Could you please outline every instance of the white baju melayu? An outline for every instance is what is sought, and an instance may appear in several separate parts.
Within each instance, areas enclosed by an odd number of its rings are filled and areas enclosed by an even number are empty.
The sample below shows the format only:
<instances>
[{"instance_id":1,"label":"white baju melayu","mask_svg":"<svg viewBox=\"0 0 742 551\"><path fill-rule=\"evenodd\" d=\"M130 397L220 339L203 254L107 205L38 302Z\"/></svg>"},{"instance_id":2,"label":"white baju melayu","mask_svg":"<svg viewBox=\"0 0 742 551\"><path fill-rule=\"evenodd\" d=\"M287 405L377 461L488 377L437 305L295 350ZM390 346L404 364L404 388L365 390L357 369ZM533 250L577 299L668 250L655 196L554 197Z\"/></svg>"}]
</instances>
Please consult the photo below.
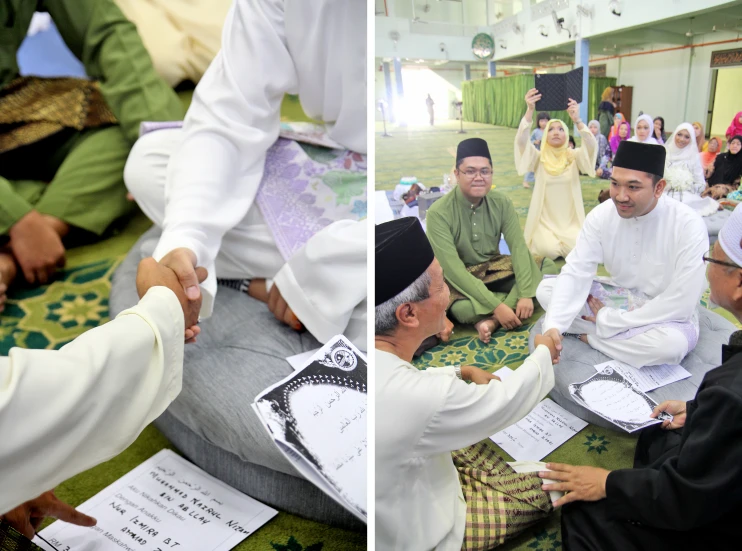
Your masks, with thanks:
<instances>
[{"instance_id":1,"label":"white baju melayu","mask_svg":"<svg viewBox=\"0 0 742 551\"><path fill-rule=\"evenodd\" d=\"M317 233L287 261L283 258L255 200L264 170L267 149L278 139L281 102L285 93L298 94L304 111L313 119L325 121L329 138L352 151L366 153L366 3L360 0L235 0L224 25L222 48L196 89L182 129L159 130L145 135L136 143L127 162L124 176L126 185L148 217L164 230L153 255L158 260L178 246L194 250L198 263L209 269L209 277L202 285L204 318L212 313L217 278L272 278L290 307L312 335L322 342L342 332L360 348L366 349L366 221L336 221Z\"/></svg>"},{"instance_id":2,"label":"white baju melayu","mask_svg":"<svg viewBox=\"0 0 742 551\"><path fill-rule=\"evenodd\" d=\"M638 368L648 365L677 364L696 346L699 331L697 310L701 296L707 285L702 257L709 249L708 232L702 219L690 207L662 195L653 210L638 218L624 219L619 216L613 201L607 201L594 208L588 215L574 248L557 278L542 281L537 290L537 300L546 310L543 332L554 328L561 332L588 333L588 343L598 351ZM599 312L595 324L575 318L585 306L592 282L601 262L617 286L639 291L651 299L639 308L629 312L604 306Z\"/></svg>"},{"instance_id":3,"label":"white baju melayu","mask_svg":"<svg viewBox=\"0 0 742 551\"><path fill-rule=\"evenodd\" d=\"M665 145L667 151L664 177L667 182L667 186L665 192L668 196L680 201L694 209L701 216L711 216L719 210L719 203L710 197L700 197L701 193L706 189L705 176L696 142L694 127L688 123L681 123ZM679 130L684 130L690 134L690 143L683 148L679 148L674 141Z\"/></svg>"},{"instance_id":4,"label":"white baju melayu","mask_svg":"<svg viewBox=\"0 0 742 551\"><path fill-rule=\"evenodd\" d=\"M85 333L59 350L33 350L12 348L8 357L0 357L0 450L0 478L3 482L3 490L0 494L0 514L34 498L74 475L116 456L132 443L143 429L163 412L180 392L182 379L184 318L180 304L172 291L164 287L153 287L141 300L138 305L119 314L115 320Z\"/></svg>"},{"instance_id":5,"label":"white baju melayu","mask_svg":"<svg viewBox=\"0 0 742 551\"><path fill-rule=\"evenodd\" d=\"M486 385L467 384L456 377L454 367L430 368L422 372L393 354L376 350L376 387L375 394L376 424L375 446L376 484L376 548L388 551L414 551L418 550L459 551L463 544L466 522L466 504L451 452L481 441L524 417L547 395L554 385L554 373L549 349L541 344L509 378L502 382L493 380Z\"/></svg>"}]
</instances>

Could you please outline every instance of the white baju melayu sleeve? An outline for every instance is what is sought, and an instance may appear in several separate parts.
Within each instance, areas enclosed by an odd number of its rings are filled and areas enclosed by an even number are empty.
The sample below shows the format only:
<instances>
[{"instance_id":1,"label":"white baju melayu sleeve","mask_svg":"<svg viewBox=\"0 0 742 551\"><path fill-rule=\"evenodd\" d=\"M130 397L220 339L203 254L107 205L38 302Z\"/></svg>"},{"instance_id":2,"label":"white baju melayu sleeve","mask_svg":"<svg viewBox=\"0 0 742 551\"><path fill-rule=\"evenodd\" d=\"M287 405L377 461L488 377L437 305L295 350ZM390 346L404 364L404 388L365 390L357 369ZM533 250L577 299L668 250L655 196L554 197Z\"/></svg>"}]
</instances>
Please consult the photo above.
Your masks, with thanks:
<instances>
[{"instance_id":1,"label":"white baju melayu sleeve","mask_svg":"<svg viewBox=\"0 0 742 551\"><path fill-rule=\"evenodd\" d=\"M210 317L217 288L215 262L225 233L242 221L254 203L263 174L267 150L278 139L281 102L285 93L298 94L308 116L324 121L330 137L350 150L366 153L365 60L357 55L358 48L365 48L365 36L359 36L358 27L365 31L365 3L358 0L339 2L332 0L236 0L225 22L221 50L199 83L185 121L183 142L169 162L165 193L166 203L162 236L153 255L158 260L175 248L186 247L195 252L198 264L206 267L210 275L202 285L203 297L202 316ZM365 276L357 277L362 252L365 260L366 244L357 239L361 231L352 229L348 235L328 227L280 270L276 282L288 305L316 338L324 343L326 336L356 330L344 323L360 315L354 308L362 281L365 296ZM317 306L325 297L316 284L332 270L340 270L331 279L337 283L331 305ZM320 247L327 253L315 254ZM331 264L322 265L320 257ZM336 299L346 293L348 298Z\"/></svg>"},{"instance_id":2,"label":"white baju melayu sleeve","mask_svg":"<svg viewBox=\"0 0 742 551\"><path fill-rule=\"evenodd\" d=\"M312 335L323 344L335 335L342 333L358 348L365 351L367 347L366 325L367 265L367 220L357 221L342 220L334 223L314 235L280 270L274 280L287 303Z\"/></svg>"},{"instance_id":3,"label":"white baju melayu sleeve","mask_svg":"<svg viewBox=\"0 0 742 551\"><path fill-rule=\"evenodd\" d=\"M603 263L603 252L601 240L601 225L600 213L603 209L599 206L588 214L576 242L575 248L568 254L565 264L555 282L554 287L545 317L543 328L544 332L555 327L560 333L566 332L579 312L584 307L599 264Z\"/></svg>"},{"instance_id":4,"label":"white baju melayu sleeve","mask_svg":"<svg viewBox=\"0 0 742 551\"><path fill-rule=\"evenodd\" d=\"M154 287L147 292L138 305L119 314L115 320L85 333L59 350L32 350L12 348L8 357L0 357L0 442L0 478L3 482L3 490L0 494L0 514L51 489L68 478L115 456L131 444L145 427L162 413L180 392L182 378L184 318L180 304L172 291L163 287Z\"/></svg>"},{"instance_id":5,"label":"white baju melayu sleeve","mask_svg":"<svg viewBox=\"0 0 742 551\"><path fill-rule=\"evenodd\" d=\"M517 422L530 412L548 393L554 386L554 374L549 349L542 345L537 348L505 382L493 381L486 385L464 384L454 376L454 367L431 368L421 372L427 377L446 377L437 388L442 391L441 397L430 394L429 398L438 404L417 445L417 451L424 455L456 450L475 443Z\"/></svg>"},{"instance_id":6,"label":"white baju melayu sleeve","mask_svg":"<svg viewBox=\"0 0 742 551\"><path fill-rule=\"evenodd\" d=\"M158 261L174 248L187 247L196 254L198 264L208 268L209 276L202 286L204 292L203 315L210 315L216 290L216 272L214 264L224 234L240 222L254 202L263 173L267 149L277 140L280 123L280 105L285 93L297 93L297 76L292 59L287 49L284 27L283 1L278 0L236 0L231 9L224 25L221 50L207 70L196 89L184 123L185 139L169 162L165 194L166 204L162 235L153 255Z\"/></svg>"}]
</instances>

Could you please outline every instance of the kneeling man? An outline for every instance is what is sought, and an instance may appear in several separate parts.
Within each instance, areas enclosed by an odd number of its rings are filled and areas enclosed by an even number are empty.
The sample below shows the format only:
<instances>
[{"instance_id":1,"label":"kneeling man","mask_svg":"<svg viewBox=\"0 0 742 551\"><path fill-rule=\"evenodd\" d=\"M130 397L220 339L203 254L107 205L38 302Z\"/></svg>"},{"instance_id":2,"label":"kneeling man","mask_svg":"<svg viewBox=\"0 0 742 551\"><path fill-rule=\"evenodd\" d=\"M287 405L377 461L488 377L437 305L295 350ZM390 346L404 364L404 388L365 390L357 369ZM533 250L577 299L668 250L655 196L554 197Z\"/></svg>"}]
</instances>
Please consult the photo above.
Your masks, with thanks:
<instances>
[{"instance_id":1,"label":"kneeling man","mask_svg":"<svg viewBox=\"0 0 742 551\"><path fill-rule=\"evenodd\" d=\"M738 520L742 514L742 391L742 331L736 331L721 351L722 365L706 374L692 401L665 401L655 408L653 417L666 410L674 418L641 431L635 454L634 469L608 470L548 463L549 478L560 481L543 489L569 492L556 505L568 504L562 512L562 541L566 550L575 551L589 550L614 551L637 549L677 551L683 549L735 549L739 543ZM722 229L710 257L706 257L712 300L733 314L742 323L742 208L738 207Z\"/></svg>"},{"instance_id":2,"label":"kneeling man","mask_svg":"<svg viewBox=\"0 0 742 551\"><path fill-rule=\"evenodd\" d=\"M376 306L375 310L376 384L376 548L392 551L452 550L489 550L546 516L553 509L548 495L540 489L541 481L534 473L518 474L483 440L524 417L552 389L554 378L552 362L557 360L556 348L551 338L536 336L537 350L504 382L487 372L472 366L429 368L423 372L410 365L414 353L424 339L444 329L449 293L439 264L417 219L403 218L376 226Z\"/></svg>"},{"instance_id":3,"label":"kneeling man","mask_svg":"<svg viewBox=\"0 0 742 551\"><path fill-rule=\"evenodd\" d=\"M610 189L611 199L595 207L588 215L574 248L557 278L542 281L537 291L537 299L546 310L543 331L559 343L564 332L579 333L582 340L600 352L637 368L660 364L678 364L697 345L699 334L697 308L706 283L703 255L710 249L707 229L700 216L687 206L663 196L665 155L665 147L625 141L621 142L615 157ZM607 306L589 294L593 280L601 262L615 284L647 300L639 307L626 310ZM593 314L574 320L588 300Z\"/></svg>"},{"instance_id":4,"label":"kneeling man","mask_svg":"<svg viewBox=\"0 0 742 551\"><path fill-rule=\"evenodd\" d=\"M533 298L544 273L557 275L558 269L552 260L541 257L533 258L526 244L519 221L511 200L503 193L492 190L492 160L486 141L480 138L471 138L458 143L455 173L458 184L456 188L431 206L426 216L427 234L451 291L451 315L460 323L475 324L481 340L487 343L496 329L501 326L508 330L520 327L523 321L531 316L534 310ZM510 256L500 254L499 247L502 234L510 251Z\"/></svg>"}]
</instances>

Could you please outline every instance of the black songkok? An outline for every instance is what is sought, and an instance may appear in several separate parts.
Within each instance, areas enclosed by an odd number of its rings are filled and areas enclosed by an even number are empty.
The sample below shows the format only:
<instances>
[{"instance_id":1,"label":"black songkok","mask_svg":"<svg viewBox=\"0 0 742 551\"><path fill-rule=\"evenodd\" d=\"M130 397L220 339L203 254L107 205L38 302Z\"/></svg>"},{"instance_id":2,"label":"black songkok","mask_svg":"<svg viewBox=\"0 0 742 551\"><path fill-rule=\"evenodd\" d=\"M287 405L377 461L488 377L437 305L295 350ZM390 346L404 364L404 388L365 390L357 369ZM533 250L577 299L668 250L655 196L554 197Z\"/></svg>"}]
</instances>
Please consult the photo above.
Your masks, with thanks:
<instances>
[{"instance_id":1,"label":"black songkok","mask_svg":"<svg viewBox=\"0 0 742 551\"><path fill-rule=\"evenodd\" d=\"M486 140L479 138L470 138L460 142L457 147L456 166L458 166L462 160L468 157L484 157L492 161L489 149Z\"/></svg>"},{"instance_id":2,"label":"black songkok","mask_svg":"<svg viewBox=\"0 0 742 551\"><path fill-rule=\"evenodd\" d=\"M432 263L434 259L434 254L426 235L418 219L413 217L405 217L377 225L375 231L375 267L375 306L379 305L394 297L408 287L424 273Z\"/></svg>"},{"instance_id":3,"label":"black songkok","mask_svg":"<svg viewBox=\"0 0 742 551\"><path fill-rule=\"evenodd\" d=\"M664 173L666 154L666 150L664 146L637 142L625 141L621 141L618 148L613 161L613 166L639 171L655 175L659 177L663 177Z\"/></svg>"}]
</instances>

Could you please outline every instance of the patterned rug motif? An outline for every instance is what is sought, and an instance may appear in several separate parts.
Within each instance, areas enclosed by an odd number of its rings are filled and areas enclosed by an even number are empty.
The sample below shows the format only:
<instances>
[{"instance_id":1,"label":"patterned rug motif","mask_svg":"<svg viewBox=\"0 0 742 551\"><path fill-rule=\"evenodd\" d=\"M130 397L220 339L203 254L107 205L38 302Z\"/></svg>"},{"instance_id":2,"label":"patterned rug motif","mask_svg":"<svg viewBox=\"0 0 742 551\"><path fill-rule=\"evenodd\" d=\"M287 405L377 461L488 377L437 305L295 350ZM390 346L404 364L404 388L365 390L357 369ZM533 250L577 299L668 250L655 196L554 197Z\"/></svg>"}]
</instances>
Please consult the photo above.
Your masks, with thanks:
<instances>
[{"instance_id":1,"label":"patterned rug motif","mask_svg":"<svg viewBox=\"0 0 742 551\"><path fill-rule=\"evenodd\" d=\"M442 185L444 174L448 174L454 163L453 153L459 141L473 136L487 140L493 159L493 182L497 189L510 197L524 227L533 190L522 187L522 178L515 171L513 153L515 130L475 123L463 123L467 134L459 135L457 122L443 122L432 128L428 126L389 129L393 137L381 138L381 127L377 123L376 154L376 190L393 190L402 176L415 176L427 186ZM528 338L531 327L545 312L537 304L533 316L518 329L509 332L501 329L494 333L489 344L482 344L472 326L456 326L450 343L430 349L412 363L420 369L454 364L475 366L496 373L503 365L515 369L520 366L528 355ZM589 425L543 460L593 466L611 470L632 467L636 436ZM498 548L504 551L553 551L562 549L559 511L544 522ZM608 187L607 181L582 177L581 184L586 214L597 205L599 191ZM703 306L710 306L708 289L700 301ZM488 439L489 444L509 460L513 459ZM719 309L713 310L737 323L729 314ZM607 275L601 267L598 274ZM565 261L560 260L556 263L561 267Z\"/></svg>"}]
</instances>

